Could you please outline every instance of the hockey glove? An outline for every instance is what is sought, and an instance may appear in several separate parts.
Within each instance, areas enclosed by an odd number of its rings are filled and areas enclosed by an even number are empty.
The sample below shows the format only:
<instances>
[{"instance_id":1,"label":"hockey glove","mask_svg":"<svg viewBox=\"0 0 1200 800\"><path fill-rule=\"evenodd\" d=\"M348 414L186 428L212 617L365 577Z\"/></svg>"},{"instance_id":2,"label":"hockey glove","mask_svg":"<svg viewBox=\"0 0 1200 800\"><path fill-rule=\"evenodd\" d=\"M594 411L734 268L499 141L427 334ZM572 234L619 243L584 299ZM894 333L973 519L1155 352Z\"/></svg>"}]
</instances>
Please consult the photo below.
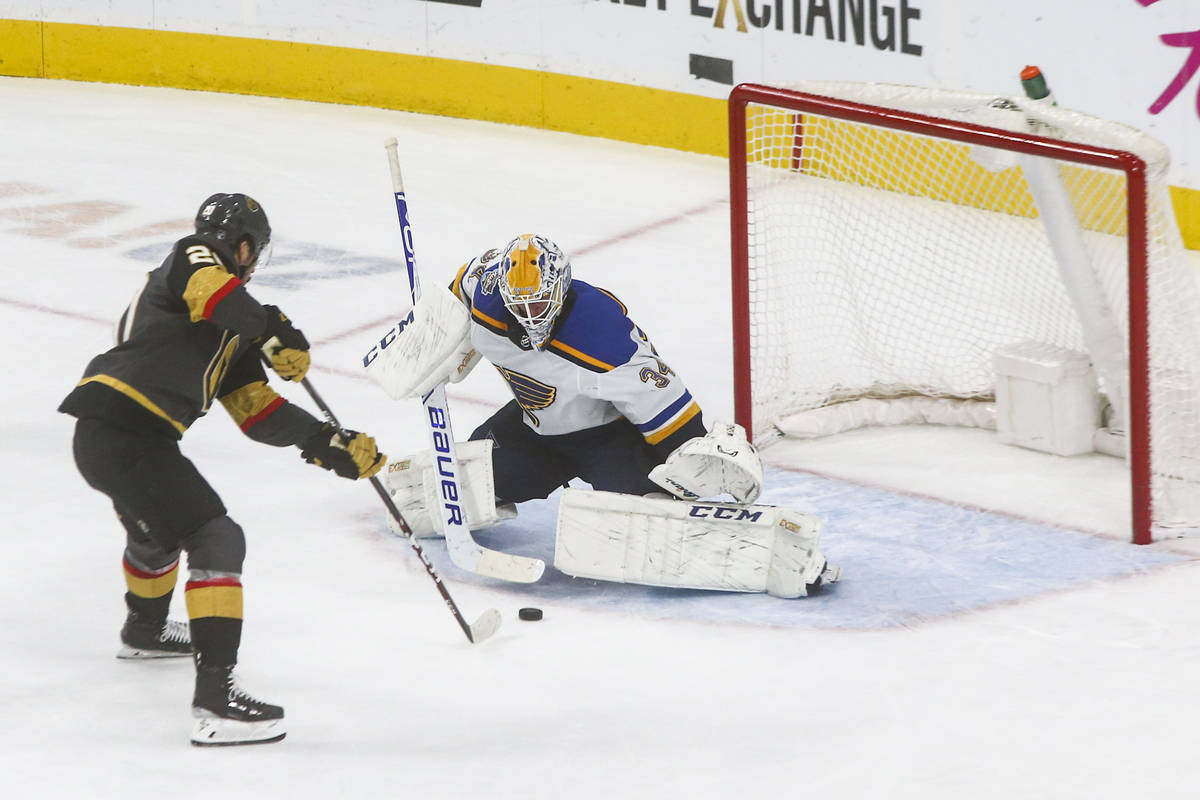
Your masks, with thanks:
<instances>
[{"instance_id":1,"label":"hockey glove","mask_svg":"<svg viewBox=\"0 0 1200 800\"><path fill-rule=\"evenodd\" d=\"M756 450L748 441L744 430L740 425L716 422L706 436L693 438L680 446L661 464L652 469L647 477L680 499L693 500L730 494L738 504L752 504L761 492L763 481L763 468Z\"/></svg>"},{"instance_id":2,"label":"hockey glove","mask_svg":"<svg viewBox=\"0 0 1200 800\"><path fill-rule=\"evenodd\" d=\"M277 306L265 305L268 316L266 329L263 335L262 350L269 360L274 371L284 380L299 381L303 379L310 366L309 344L303 333L294 327L291 322Z\"/></svg>"},{"instance_id":3,"label":"hockey glove","mask_svg":"<svg viewBox=\"0 0 1200 800\"><path fill-rule=\"evenodd\" d=\"M387 461L386 455L378 452L374 438L366 434L349 430L344 431L347 438L343 438L330 423L323 423L319 430L302 443L302 456L307 462L335 472L339 476L350 479L369 478L375 475Z\"/></svg>"}]
</instances>

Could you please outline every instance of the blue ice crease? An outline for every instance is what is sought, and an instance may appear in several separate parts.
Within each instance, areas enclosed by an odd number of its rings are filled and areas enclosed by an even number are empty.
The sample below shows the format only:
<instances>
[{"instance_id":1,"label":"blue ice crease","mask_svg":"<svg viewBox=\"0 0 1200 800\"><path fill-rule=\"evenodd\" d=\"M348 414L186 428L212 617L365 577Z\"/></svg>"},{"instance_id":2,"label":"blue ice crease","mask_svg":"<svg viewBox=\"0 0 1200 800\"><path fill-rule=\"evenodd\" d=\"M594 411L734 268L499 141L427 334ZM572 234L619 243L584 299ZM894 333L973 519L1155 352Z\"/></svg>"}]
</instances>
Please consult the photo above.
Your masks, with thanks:
<instances>
[{"instance_id":1,"label":"blue ice crease","mask_svg":"<svg viewBox=\"0 0 1200 800\"><path fill-rule=\"evenodd\" d=\"M546 603L604 609L646 617L759 626L865 630L909 626L1148 570L1187 560L1191 557L1152 546L1145 547L924 498L860 486L835 479L768 469L762 503L782 505L817 514L823 519L822 549L829 561L844 568L842 580L815 597L786 600L759 594L656 588L567 577L552 566L558 492L547 500L521 504L519 517L473 534L486 547L544 559L547 573L534 585L511 584L481 577L453 566L441 539L422 540L422 545L441 575L450 581L483 585L511 594L519 605Z\"/></svg>"}]
</instances>

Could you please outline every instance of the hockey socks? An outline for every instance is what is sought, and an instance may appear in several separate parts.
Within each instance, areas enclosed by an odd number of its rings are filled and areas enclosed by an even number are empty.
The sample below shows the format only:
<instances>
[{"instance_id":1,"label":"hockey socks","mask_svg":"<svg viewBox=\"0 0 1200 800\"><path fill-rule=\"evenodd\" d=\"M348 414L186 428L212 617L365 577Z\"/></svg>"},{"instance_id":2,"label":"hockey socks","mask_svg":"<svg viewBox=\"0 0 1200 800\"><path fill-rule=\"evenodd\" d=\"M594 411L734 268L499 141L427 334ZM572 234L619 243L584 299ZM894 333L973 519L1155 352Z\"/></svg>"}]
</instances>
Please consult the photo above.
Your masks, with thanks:
<instances>
[{"instance_id":1,"label":"hockey socks","mask_svg":"<svg viewBox=\"0 0 1200 800\"><path fill-rule=\"evenodd\" d=\"M242 586L238 574L193 571L186 588L186 597L196 655L196 681L192 710L195 720L191 740L197 746L237 745L280 741L285 735L283 708L254 698L239 687L233 674L242 631Z\"/></svg>"},{"instance_id":2,"label":"hockey socks","mask_svg":"<svg viewBox=\"0 0 1200 800\"><path fill-rule=\"evenodd\" d=\"M236 663L242 628L243 599L242 586L239 576L226 573L199 573L193 570L191 578L186 585L185 597L190 621L193 643L197 656L209 665L232 665Z\"/></svg>"},{"instance_id":3,"label":"hockey socks","mask_svg":"<svg viewBox=\"0 0 1200 800\"><path fill-rule=\"evenodd\" d=\"M184 623L166 619L178 574L178 560L157 570L145 570L132 565L127 557L122 561L127 589L125 597L128 613L120 635L122 646L117 654L118 658L133 659L191 656L192 650L188 626Z\"/></svg>"}]
</instances>

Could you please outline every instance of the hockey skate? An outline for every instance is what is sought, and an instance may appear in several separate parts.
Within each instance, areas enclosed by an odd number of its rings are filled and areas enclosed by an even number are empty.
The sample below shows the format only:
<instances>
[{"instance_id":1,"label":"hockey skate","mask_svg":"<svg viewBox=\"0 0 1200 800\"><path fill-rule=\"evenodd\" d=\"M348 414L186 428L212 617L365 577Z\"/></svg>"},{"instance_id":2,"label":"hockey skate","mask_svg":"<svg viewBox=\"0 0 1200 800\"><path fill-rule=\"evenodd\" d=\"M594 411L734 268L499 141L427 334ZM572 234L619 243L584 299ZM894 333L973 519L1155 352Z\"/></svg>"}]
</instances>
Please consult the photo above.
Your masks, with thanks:
<instances>
[{"instance_id":1,"label":"hockey skate","mask_svg":"<svg viewBox=\"0 0 1200 800\"><path fill-rule=\"evenodd\" d=\"M821 572L813 583L807 585L806 590L807 596L811 596L821 593L824 587L830 584L837 582L841 576L841 568L830 564L826 562L823 567Z\"/></svg>"},{"instance_id":2,"label":"hockey skate","mask_svg":"<svg viewBox=\"0 0 1200 800\"><path fill-rule=\"evenodd\" d=\"M191 656L193 651L191 644L189 627L187 623L171 620L161 621L147 620L131 612L121 630L120 636L122 644L116 658L125 659L146 659Z\"/></svg>"},{"instance_id":3,"label":"hockey skate","mask_svg":"<svg viewBox=\"0 0 1200 800\"><path fill-rule=\"evenodd\" d=\"M192 710L196 721L190 738L194 746L226 746L276 742L285 738L284 711L282 707L266 703L251 696L238 687L231 667L214 667L197 665L196 685Z\"/></svg>"}]
</instances>

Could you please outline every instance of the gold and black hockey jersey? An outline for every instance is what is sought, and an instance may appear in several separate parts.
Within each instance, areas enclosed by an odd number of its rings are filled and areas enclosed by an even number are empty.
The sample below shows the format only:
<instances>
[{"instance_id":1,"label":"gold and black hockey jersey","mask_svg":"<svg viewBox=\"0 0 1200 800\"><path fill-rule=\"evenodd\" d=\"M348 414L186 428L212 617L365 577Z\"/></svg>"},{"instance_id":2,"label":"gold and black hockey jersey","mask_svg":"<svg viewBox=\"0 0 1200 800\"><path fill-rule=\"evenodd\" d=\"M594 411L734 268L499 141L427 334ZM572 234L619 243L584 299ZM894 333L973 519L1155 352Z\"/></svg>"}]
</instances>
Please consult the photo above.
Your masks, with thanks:
<instances>
[{"instance_id":1,"label":"gold and black hockey jersey","mask_svg":"<svg viewBox=\"0 0 1200 800\"><path fill-rule=\"evenodd\" d=\"M189 426L208 411L213 401L219 399L241 429L254 440L278 446L300 443L321 424L309 413L289 403L267 385L267 376L259 357L259 342L266 328L267 311L248 293L243 282L225 265L235 263L225 243L206 235L191 235L178 241L162 265L148 274L146 283L119 320L116 346L92 359L77 386L64 400L58 410L77 417L97 418L126 429L180 438Z\"/></svg>"}]
</instances>

